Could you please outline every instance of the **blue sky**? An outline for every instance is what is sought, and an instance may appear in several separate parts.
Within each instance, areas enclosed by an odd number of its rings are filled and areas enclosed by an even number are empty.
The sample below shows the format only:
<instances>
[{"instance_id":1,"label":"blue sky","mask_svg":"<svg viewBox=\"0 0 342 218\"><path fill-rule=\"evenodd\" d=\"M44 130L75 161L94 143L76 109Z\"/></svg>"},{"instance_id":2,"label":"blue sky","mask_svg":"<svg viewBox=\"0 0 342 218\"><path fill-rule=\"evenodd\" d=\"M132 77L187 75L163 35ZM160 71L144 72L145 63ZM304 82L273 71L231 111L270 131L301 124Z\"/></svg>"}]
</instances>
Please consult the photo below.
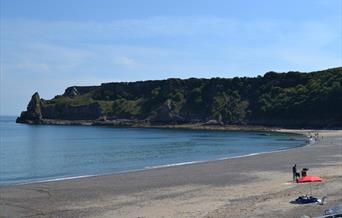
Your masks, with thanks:
<instances>
[{"instance_id":1,"label":"blue sky","mask_svg":"<svg viewBox=\"0 0 342 218\"><path fill-rule=\"evenodd\" d=\"M120 81L130 81L154 79L201 77L216 77L253 76L262 75L268 71L287 71L291 70L308 71L323 69L342 65L342 0L319 0L285 1L247 0L223 1L177 0L167 1L151 0L122 1L110 0L1 0L1 33L0 37L1 47L1 72L0 115L18 115L26 106L32 94L37 90L43 98L48 99L63 92L66 87L74 85L97 85L103 82Z\"/></svg>"}]
</instances>

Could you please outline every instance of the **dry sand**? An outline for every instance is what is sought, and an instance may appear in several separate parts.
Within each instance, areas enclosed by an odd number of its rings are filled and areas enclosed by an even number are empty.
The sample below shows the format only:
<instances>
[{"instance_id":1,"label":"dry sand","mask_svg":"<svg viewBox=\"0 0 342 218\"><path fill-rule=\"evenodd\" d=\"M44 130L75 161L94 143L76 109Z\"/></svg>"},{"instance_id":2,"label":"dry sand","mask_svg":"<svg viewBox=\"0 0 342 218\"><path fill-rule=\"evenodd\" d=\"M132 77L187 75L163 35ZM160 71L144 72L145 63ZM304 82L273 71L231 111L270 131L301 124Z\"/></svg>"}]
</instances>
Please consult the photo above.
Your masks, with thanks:
<instances>
[{"instance_id":1,"label":"dry sand","mask_svg":"<svg viewBox=\"0 0 342 218\"><path fill-rule=\"evenodd\" d=\"M318 131L320 136L314 145L289 150L233 159L135 172L70 180L4 187L0 187L0 216L7 217L214 217L299 217L304 214L312 216L322 215L325 209L342 202L342 131ZM324 205L303 205L291 204L290 202L300 195L309 194L310 184L295 184L291 182L292 178L291 167L295 162L299 168L305 167L309 168L309 174L324 177L325 183L312 183L312 194L317 197L328 196L328 203ZM290 131L305 134L313 134L308 130ZM280 130L285 132L289 130Z\"/></svg>"}]
</instances>

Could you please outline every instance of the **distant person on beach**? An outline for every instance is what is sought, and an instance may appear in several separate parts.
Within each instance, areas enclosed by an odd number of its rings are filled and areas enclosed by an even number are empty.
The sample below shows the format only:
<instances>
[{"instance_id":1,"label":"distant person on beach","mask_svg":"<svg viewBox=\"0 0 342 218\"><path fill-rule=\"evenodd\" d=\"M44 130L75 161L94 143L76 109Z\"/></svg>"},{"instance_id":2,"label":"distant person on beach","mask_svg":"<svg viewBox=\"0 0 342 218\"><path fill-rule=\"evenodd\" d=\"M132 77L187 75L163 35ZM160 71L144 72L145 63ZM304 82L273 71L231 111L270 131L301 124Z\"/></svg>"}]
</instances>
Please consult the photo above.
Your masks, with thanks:
<instances>
[{"instance_id":1,"label":"distant person on beach","mask_svg":"<svg viewBox=\"0 0 342 218\"><path fill-rule=\"evenodd\" d=\"M301 176L303 177L307 176L307 171L310 169L306 168L303 168L301 172Z\"/></svg>"},{"instance_id":2,"label":"distant person on beach","mask_svg":"<svg viewBox=\"0 0 342 218\"><path fill-rule=\"evenodd\" d=\"M292 167L293 177L293 182L296 182L297 177L297 173L296 164Z\"/></svg>"}]
</instances>

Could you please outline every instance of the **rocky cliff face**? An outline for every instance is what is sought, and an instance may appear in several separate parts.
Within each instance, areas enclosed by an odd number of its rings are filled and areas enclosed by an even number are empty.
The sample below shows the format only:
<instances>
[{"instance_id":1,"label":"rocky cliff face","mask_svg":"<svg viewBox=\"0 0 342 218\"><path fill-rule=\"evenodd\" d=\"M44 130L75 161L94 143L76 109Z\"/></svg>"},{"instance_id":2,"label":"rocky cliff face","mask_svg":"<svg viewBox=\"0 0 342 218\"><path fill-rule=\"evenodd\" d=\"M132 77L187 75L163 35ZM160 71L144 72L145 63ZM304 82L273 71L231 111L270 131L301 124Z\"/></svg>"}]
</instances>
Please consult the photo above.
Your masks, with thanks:
<instances>
[{"instance_id":1,"label":"rocky cliff face","mask_svg":"<svg viewBox=\"0 0 342 218\"><path fill-rule=\"evenodd\" d=\"M184 122L184 118L179 115L174 111L172 107L171 100L169 99L167 100L166 100L164 104L160 106L156 112L157 113L150 118L150 119L152 122L159 123L168 123L166 124L173 123L182 123Z\"/></svg>"},{"instance_id":2,"label":"rocky cliff face","mask_svg":"<svg viewBox=\"0 0 342 218\"><path fill-rule=\"evenodd\" d=\"M42 117L45 119L71 120L94 120L98 119L101 115L102 111L98 103L91 103L93 104L88 104L84 105L74 106L66 104L48 105L42 107Z\"/></svg>"},{"instance_id":3,"label":"rocky cliff face","mask_svg":"<svg viewBox=\"0 0 342 218\"><path fill-rule=\"evenodd\" d=\"M104 83L99 86L73 86L66 89L64 93L49 100L40 99L39 94L35 92L26 109L17 120L17 122L42 124L61 123L102 123L119 123L119 125L132 123L169 124L202 123L215 125L224 124L273 126L303 128L342 127L342 67L325 70L308 73L293 72L283 73L270 72L254 78L237 78L229 79L223 78L201 79L192 78L188 79L173 79L149 81Z\"/></svg>"},{"instance_id":4,"label":"rocky cliff face","mask_svg":"<svg viewBox=\"0 0 342 218\"><path fill-rule=\"evenodd\" d=\"M42 118L42 112L41 108L42 106L42 102L41 100L38 92L35 92L32 96L30 101L27 107L27 111L23 111L20 116L20 117L17 118L17 122L22 123L40 123L40 122Z\"/></svg>"},{"instance_id":5,"label":"rocky cliff face","mask_svg":"<svg viewBox=\"0 0 342 218\"><path fill-rule=\"evenodd\" d=\"M72 86L74 87L70 87L66 89L64 94L63 95L71 98L76 96L80 94L79 93L76 87Z\"/></svg>"},{"instance_id":6,"label":"rocky cliff face","mask_svg":"<svg viewBox=\"0 0 342 218\"><path fill-rule=\"evenodd\" d=\"M38 124L43 123L44 119L67 120L96 120L101 116L102 112L100 105L96 102L88 104L80 105L74 105L66 103L55 104L51 104L47 101L41 99L38 92L33 94L33 95L27 107L27 110L22 112L19 118L17 118L16 122L21 123L25 123ZM80 94L75 87L70 87L72 88L68 88L63 96L68 98L72 98Z\"/></svg>"}]
</instances>

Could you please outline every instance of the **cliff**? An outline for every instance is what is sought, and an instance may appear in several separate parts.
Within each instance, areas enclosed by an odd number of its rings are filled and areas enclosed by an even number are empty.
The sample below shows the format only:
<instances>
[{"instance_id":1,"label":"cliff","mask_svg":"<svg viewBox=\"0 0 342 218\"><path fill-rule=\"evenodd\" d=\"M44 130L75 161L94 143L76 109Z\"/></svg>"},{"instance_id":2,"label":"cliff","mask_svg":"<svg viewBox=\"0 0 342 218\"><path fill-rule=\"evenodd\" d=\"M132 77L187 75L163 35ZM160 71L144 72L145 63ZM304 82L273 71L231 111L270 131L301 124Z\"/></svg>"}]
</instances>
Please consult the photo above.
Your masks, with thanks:
<instances>
[{"instance_id":1,"label":"cliff","mask_svg":"<svg viewBox=\"0 0 342 218\"><path fill-rule=\"evenodd\" d=\"M76 124L83 123L101 125L119 125L170 124L204 123L218 125L224 124L247 125L261 125L266 126L319 128L326 127L342 127L342 67L309 73L293 72L284 73L268 72L263 77L259 76L255 78L238 77L230 79L221 78L203 79L192 78L188 79L172 79L152 81L105 83L98 86L75 86L67 88L63 95L58 95L54 98L49 100L40 99L38 92L33 95L25 111L18 117L17 122L22 123L47 124Z\"/></svg>"},{"instance_id":2,"label":"cliff","mask_svg":"<svg viewBox=\"0 0 342 218\"><path fill-rule=\"evenodd\" d=\"M41 100L39 95L37 91L36 93L34 93L27 107L27 111L23 111L20 116L20 117L17 118L17 122L28 123L40 123L41 119L42 119L41 104Z\"/></svg>"}]
</instances>

